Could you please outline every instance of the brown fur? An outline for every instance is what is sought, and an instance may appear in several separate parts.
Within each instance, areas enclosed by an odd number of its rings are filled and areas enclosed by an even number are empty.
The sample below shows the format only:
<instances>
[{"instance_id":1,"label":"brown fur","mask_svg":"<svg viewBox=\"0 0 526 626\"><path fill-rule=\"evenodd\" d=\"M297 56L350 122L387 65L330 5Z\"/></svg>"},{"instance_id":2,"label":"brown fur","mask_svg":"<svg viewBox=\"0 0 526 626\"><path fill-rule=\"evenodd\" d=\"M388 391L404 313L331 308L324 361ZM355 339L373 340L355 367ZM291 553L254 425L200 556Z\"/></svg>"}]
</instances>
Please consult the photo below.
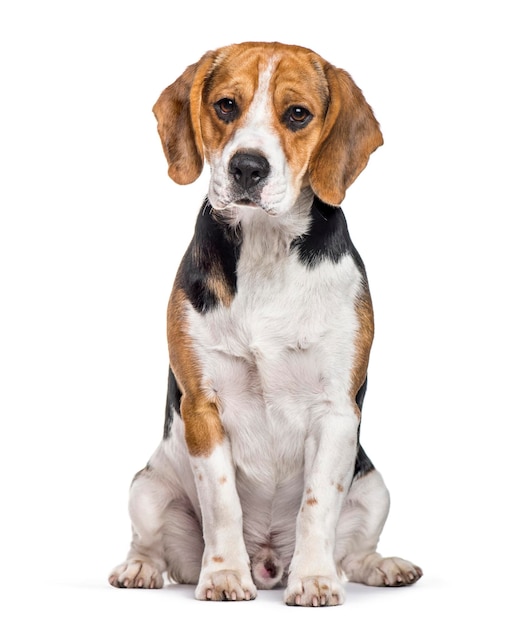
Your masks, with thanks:
<instances>
[{"instance_id":1,"label":"brown fur","mask_svg":"<svg viewBox=\"0 0 526 626\"><path fill-rule=\"evenodd\" d=\"M185 309L187 302L183 291L176 284L171 296L168 309L167 328L170 364L182 391L181 414L185 428L185 437L188 449L192 456L208 456L217 444L221 442L224 436L223 427L220 418L217 403L208 397L200 384L202 379L200 366L192 348L192 342L187 333L185 320L186 316Z\"/></svg>"},{"instance_id":2,"label":"brown fur","mask_svg":"<svg viewBox=\"0 0 526 626\"><path fill-rule=\"evenodd\" d=\"M370 155L384 143L378 123L375 118L361 91L345 71L325 63L324 70L328 81L331 99L322 134L316 150L311 158L309 169L311 189L327 204L338 206L343 200L346 190L354 181L367 164Z\"/></svg>"},{"instance_id":3,"label":"brown fur","mask_svg":"<svg viewBox=\"0 0 526 626\"><path fill-rule=\"evenodd\" d=\"M366 379L370 352L374 334L374 318L371 298L368 290L365 290L355 304L355 308L359 323L359 328L355 338L355 347L354 366L351 372L351 387L350 392L353 402ZM356 409L359 412L358 406Z\"/></svg>"}]
</instances>

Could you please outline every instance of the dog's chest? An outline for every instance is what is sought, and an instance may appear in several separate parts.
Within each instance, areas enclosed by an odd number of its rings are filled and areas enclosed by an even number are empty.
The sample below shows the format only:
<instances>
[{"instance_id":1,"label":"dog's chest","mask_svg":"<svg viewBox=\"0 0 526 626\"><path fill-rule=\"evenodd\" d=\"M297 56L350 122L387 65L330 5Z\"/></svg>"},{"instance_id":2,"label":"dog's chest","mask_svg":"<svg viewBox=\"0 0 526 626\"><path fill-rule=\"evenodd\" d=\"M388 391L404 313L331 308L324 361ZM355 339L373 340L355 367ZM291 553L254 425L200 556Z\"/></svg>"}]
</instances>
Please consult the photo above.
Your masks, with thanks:
<instances>
[{"instance_id":1,"label":"dog's chest","mask_svg":"<svg viewBox=\"0 0 526 626\"><path fill-rule=\"evenodd\" d=\"M274 482L298 473L302 468L304 442L311 424L332 405L337 409L349 401L349 384L353 358L353 343L358 324L355 311L355 301L361 290L361 276L351 256L345 256L335 263L326 259L313 268L303 263L283 245L260 241L242 248L237 268L237 292L229 307L220 306L205 314L190 311L190 325L202 372L202 381L208 395L218 403L223 423L231 441L233 456L238 467L248 475L264 476Z\"/></svg>"}]
</instances>

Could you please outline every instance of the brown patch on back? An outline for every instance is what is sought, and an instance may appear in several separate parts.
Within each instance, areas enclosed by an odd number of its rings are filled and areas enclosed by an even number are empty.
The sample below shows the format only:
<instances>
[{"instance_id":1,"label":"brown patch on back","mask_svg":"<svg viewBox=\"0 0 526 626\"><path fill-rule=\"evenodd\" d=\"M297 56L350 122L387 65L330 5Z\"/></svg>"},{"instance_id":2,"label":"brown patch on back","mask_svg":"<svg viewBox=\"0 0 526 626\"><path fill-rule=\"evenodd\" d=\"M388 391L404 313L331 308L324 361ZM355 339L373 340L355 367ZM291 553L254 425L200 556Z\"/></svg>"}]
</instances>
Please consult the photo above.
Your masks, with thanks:
<instances>
[{"instance_id":1,"label":"brown patch on back","mask_svg":"<svg viewBox=\"0 0 526 626\"><path fill-rule=\"evenodd\" d=\"M207 397L203 389L201 368L192 346L192 341L187 331L186 312L187 301L184 292L175 283L169 302L167 320L167 329L170 364L182 393L181 406L181 414L185 427L185 437L188 449L192 456L208 456L216 446L223 440L224 432L220 418L217 404Z\"/></svg>"},{"instance_id":2,"label":"brown patch on back","mask_svg":"<svg viewBox=\"0 0 526 626\"><path fill-rule=\"evenodd\" d=\"M313 506L318 504L318 500L314 497L312 497L306 500L306 504L310 506Z\"/></svg>"},{"instance_id":3,"label":"brown patch on back","mask_svg":"<svg viewBox=\"0 0 526 626\"><path fill-rule=\"evenodd\" d=\"M357 298L355 305L355 310L357 315L359 327L355 338L354 347L354 363L351 372L351 385L350 392L352 401L354 402L359 391L366 379L370 351L373 340L374 332L374 318L371 299L369 291L366 285L364 285L363 293Z\"/></svg>"},{"instance_id":4,"label":"brown patch on back","mask_svg":"<svg viewBox=\"0 0 526 626\"><path fill-rule=\"evenodd\" d=\"M212 559L213 562L218 563L222 563L224 562L224 558L220 556L213 556Z\"/></svg>"}]
</instances>

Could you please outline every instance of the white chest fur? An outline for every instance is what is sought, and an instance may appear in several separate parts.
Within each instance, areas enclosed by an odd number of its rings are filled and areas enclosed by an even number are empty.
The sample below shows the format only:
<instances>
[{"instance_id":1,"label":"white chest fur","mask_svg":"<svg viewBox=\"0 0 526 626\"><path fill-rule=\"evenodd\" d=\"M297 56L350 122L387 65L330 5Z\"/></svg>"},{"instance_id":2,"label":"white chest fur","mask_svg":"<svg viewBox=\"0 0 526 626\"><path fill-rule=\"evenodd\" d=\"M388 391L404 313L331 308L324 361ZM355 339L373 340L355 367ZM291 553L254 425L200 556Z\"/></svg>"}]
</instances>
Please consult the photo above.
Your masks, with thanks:
<instances>
[{"instance_id":1,"label":"white chest fur","mask_svg":"<svg viewBox=\"0 0 526 626\"><path fill-rule=\"evenodd\" d=\"M290 236L260 231L261 224L247 224L243 232L243 242L237 269L237 293L229 307L219 307L204 315L188 308L190 330L202 369L203 383L209 396L218 402L223 423L231 443L234 462L239 470L250 479L277 485L302 471L305 438L318 419L331 410L338 412L349 406L350 373L353 363L353 339L358 327L354 305L361 289L361 276L351 256L344 256L336 263L326 259L313 267L306 266L290 250Z\"/></svg>"}]
</instances>

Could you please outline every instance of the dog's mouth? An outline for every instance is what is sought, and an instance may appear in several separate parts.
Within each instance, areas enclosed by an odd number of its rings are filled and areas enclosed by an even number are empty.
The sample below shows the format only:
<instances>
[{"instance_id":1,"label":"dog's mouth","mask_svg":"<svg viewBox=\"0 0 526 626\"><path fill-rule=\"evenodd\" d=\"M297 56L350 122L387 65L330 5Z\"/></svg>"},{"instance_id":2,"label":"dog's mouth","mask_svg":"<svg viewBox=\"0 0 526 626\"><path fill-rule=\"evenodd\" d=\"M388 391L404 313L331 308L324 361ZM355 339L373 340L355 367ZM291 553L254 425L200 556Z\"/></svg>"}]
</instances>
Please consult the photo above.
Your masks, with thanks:
<instances>
[{"instance_id":1,"label":"dog's mouth","mask_svg":"<svg viewBox=\"0 0 526 626\"><path fill-rule=\"evenodd\" d=\"M249 198L248 199L247 197L236 200L233 204L244 206L252 208L260 208L259 205Z\"/></svg>"},{"instance_id":2,"label":"dog's mouth","mask_svg":"<svg viewBox=\"0 0 526 626\"><path fill-rule=\"evenodd\" d=\"M261 209L266 213L271 216L276 216L277 212L273 209L265 206L247 197L243 197L232 201L230 204L231 207L239 207L255 209Z\"/></svg>"}]
</instances>

